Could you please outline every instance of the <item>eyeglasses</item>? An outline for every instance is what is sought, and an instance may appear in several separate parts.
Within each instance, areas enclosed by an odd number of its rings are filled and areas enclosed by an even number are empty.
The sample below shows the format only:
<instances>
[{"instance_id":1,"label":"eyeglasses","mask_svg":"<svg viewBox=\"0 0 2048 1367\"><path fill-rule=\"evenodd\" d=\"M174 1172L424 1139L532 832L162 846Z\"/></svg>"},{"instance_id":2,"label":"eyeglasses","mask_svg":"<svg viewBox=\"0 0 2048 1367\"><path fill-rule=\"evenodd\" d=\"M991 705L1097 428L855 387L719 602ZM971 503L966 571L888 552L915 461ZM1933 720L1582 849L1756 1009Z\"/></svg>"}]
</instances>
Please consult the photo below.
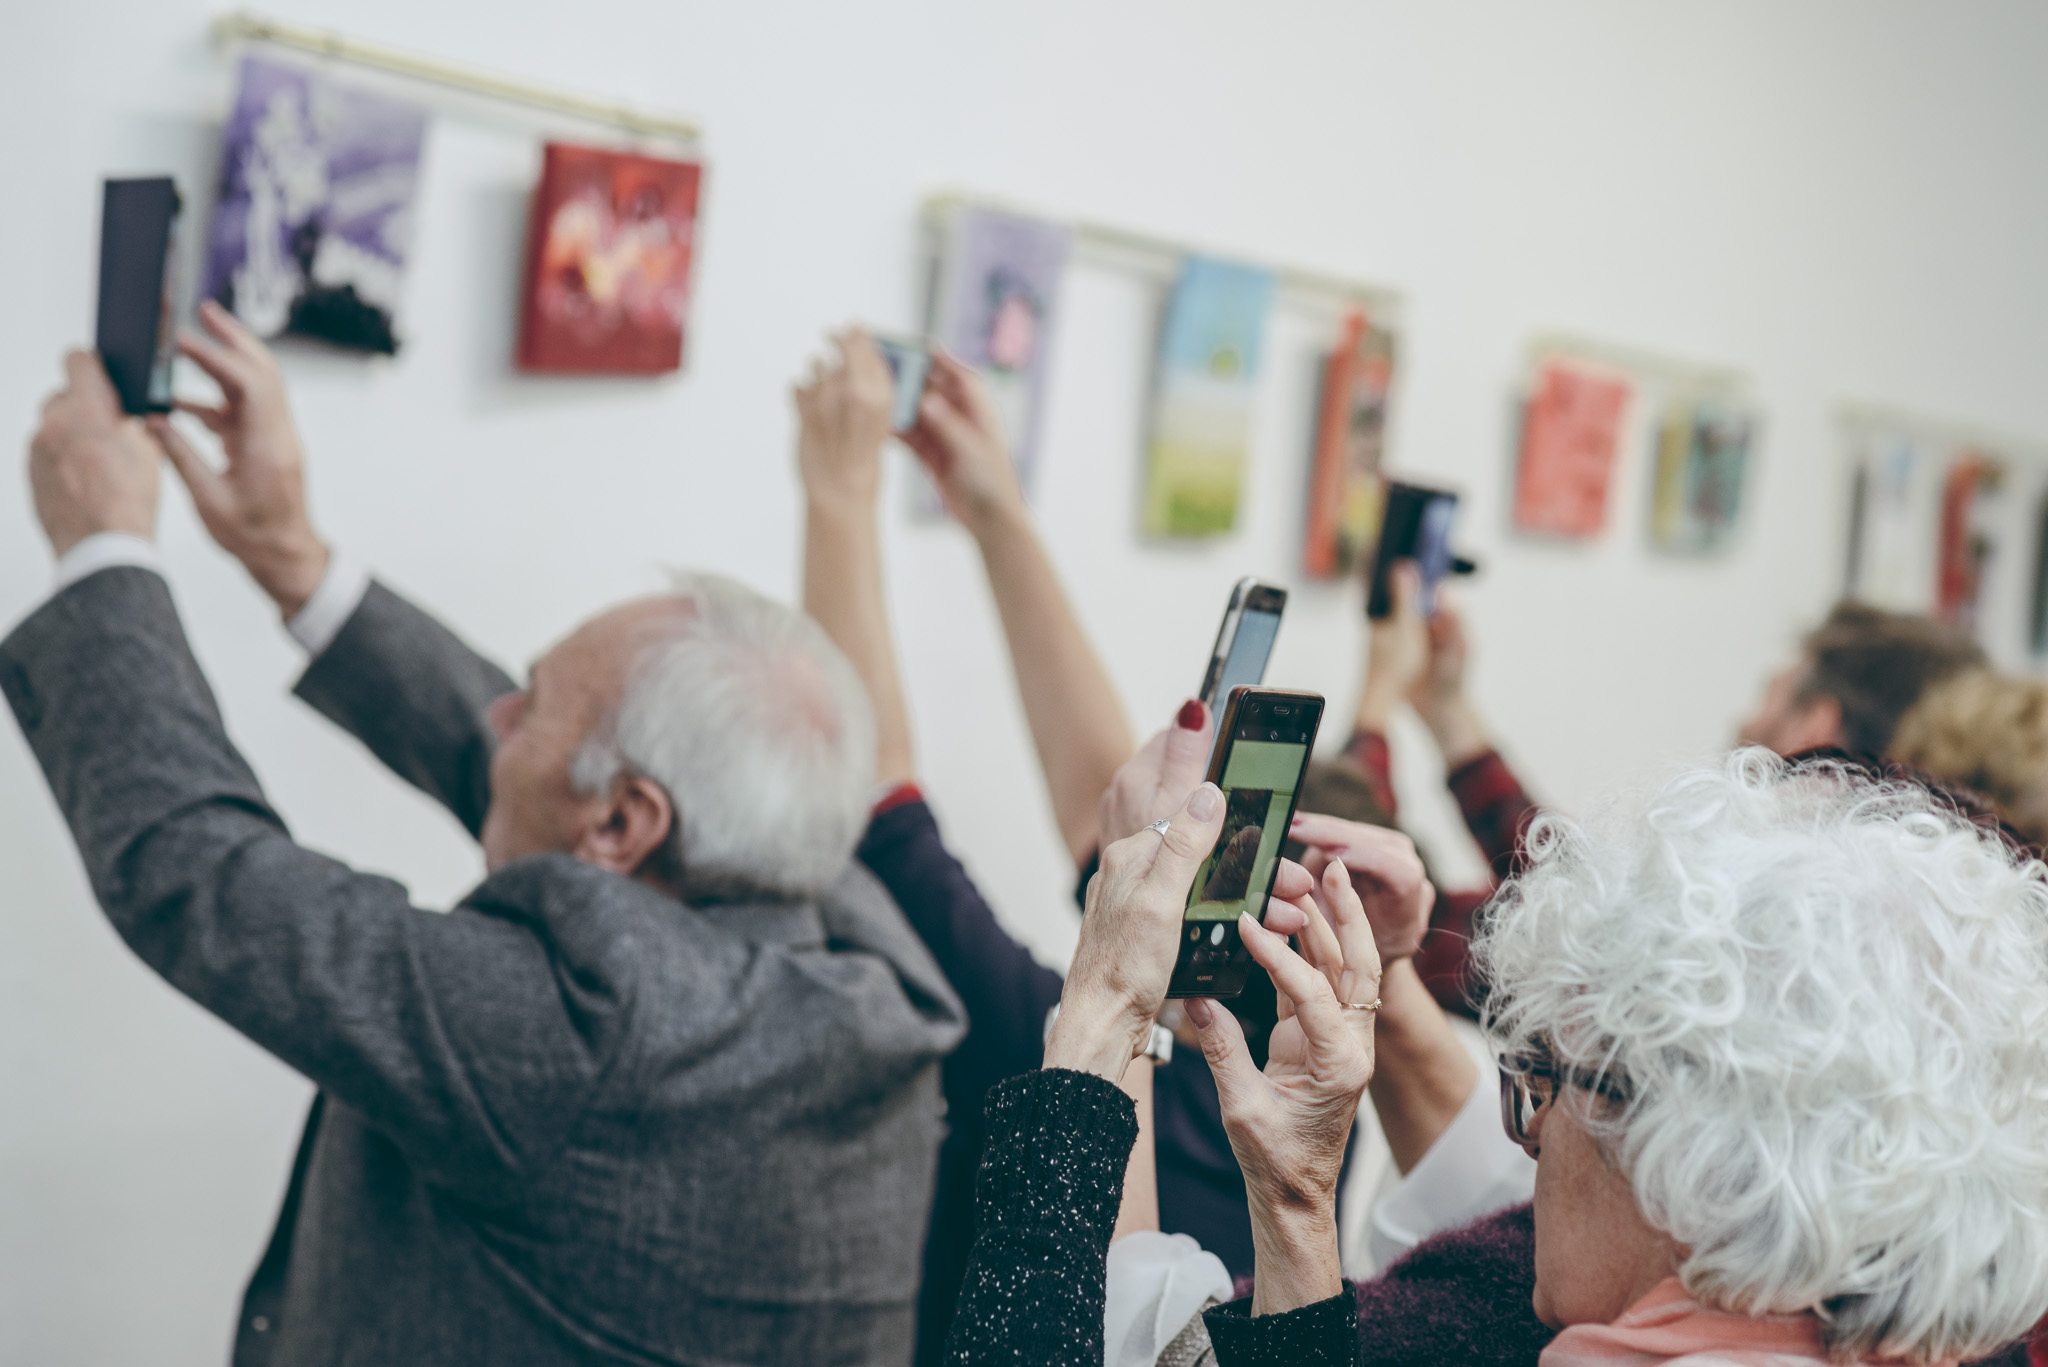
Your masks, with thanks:
<instances>
[{"instance_id":1,"label":"eyeglasses","mask_svg":"<svg viewBox=\"0 0 2048 1367\"><path fill-rule=\"evenodd\" d=\"M1499 1060L1501 1116L1506 1135L1532 1158L1537 1157L1541 1146L1529 1133L1538 1112L1555 1100L1561 1084L1589 1090L1608 1100L1624 1104L1630 1097L1626 1083L1613 1075L1562 1067L1543 1056L1524 1056L1515 1060L1504 1057Z\"/></svg>"}]
</instances>

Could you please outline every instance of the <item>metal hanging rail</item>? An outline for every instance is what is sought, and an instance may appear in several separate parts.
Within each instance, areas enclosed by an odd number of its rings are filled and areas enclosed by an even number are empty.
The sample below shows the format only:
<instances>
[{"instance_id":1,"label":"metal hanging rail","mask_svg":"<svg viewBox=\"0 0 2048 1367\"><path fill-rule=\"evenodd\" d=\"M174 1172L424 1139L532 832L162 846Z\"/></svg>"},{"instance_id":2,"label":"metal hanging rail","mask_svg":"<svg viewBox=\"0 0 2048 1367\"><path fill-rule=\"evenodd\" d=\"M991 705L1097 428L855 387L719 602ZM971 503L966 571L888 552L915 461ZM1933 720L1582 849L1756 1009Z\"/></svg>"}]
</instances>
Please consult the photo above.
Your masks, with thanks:
<instances>
[{"instance_id":1,"label":"metal hanging rail","mask_svg":"<svg viewBox=\"0 0 2048 1367\"><path fill-rule=\"evenodd\" d=\"M566 115L583 121L616 127L640 136L693 144L701 138L699 125L676 116L641 110L623 103L594 98L351 38L337 33L268 19L244 11L221 15L214 23L214 39L224 45L241 39L291 49L510 104Z\"/></svg>"},{"instance_id":2,"label":"metal hanging rail","mask_svg":"<svg viewBox=\"0 0 2048 1367\"><path fill-rule=\"evenodd\" d=\"M1834 415L1839 426L1853 432L1883 431L1904 432L1964 446L1977 446L2003 456L2048 461L2048 440L1999 431L1966 421L1943 418L1891 406L1855 401L1837 403Z\"/></svg>"},{"instance_id":3,"label":"metal hanging rail","mask_svg":"<svg viewBox=\"0 0 2048 1367\"><path fill-rule=\"evenodd\" d=\"M959 192L945 192L931 196L926 203L928 218L937 223L956 208L975 208L1066 224L1078 245L1097 248L1110 255L1131 255L1175 261L1188 255L1211 256L1240 261L1269 270L1282 290L1380 310L1398 307L1399 293L1388 287L1284 264L1271 263L1234 253L1217 251L1199 244L1096 221L1048 214L996 198Z\"/></svg>"},{"instance_id":4,"label":"metal hanging rail","mask_svg":"<svg viewBox=\"0 0 2048 1367\"><path fill-rule=\"evenodd\" d=\"M1532 359L1551 357L1579 359L1671 385L1725 391L1741 390L1748 386L1748 376L1734 368L1690 361L1632 345L1559 334L1542 334L1531 340L1528 350Z\"/></svg>"}]
</instances>

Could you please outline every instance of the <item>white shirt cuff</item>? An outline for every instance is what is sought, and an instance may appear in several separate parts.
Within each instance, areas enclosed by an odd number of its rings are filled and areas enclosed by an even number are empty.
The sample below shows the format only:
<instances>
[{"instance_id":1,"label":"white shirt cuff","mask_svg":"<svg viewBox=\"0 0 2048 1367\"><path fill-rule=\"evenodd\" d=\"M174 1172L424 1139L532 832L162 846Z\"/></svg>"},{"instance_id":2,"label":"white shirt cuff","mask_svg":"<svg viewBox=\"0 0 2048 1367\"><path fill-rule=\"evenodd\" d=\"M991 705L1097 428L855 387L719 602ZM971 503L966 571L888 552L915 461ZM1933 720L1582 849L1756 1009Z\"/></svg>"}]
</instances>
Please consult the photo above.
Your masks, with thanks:
<instances>
[{"instance_id":1,"label":"white shirt cuff","mask_svg":"<svg viewBox=\"0 0 2048 1367\"><path fill-rule=\"evenodd\" d=\"M329 565L323 578L301 609L286 622L287 630L309 655L318 656L326 650L363 601L371 582L369 570L345 551L331 551Z\"/></svg>"},{"instance_id":2,"label":"white shirt cuff","mask_svg":"<svg viewBox=\"0 0 2048 1367\"><path fill-rule=\"evenodd\" d=\"M1105 1303L1105 1367L1152 1367L1158 1356L1206 1305L1231 1299L1232 1280L1220 1260L1187 1235L1138 1230L1115 1241L1108 1252Z\"/></svg>"},{"instance_id":3,"label":"white shirt cuff","mask_svg":"<svg viewBox=\"0 0 2048 1367\"><path fill-rule=\"evenodd\" d=\"M53 595L101 570L117 566L130 566L150 570L162 576L165 567L159 550L152 542L132 534L120 532L102 532L87 536L72 546L56 563L52 591Z\"/></svg>"},{"instance_id":4,"label":"white shirt cuff","mask_svg":"<svg viewBox=\"0 0 2048 1367\"><path fill-rule=\"evenodd\" d=\"M1451 1124L1410 1171L1377 1201L1371 1218L1370 1243L1375 1267L1382 1270L1424 1239L1532 1198L1536 1164L1503 1131L1494 1077L1483 1067L1470 1097Z\"/></svg>"}]
</instances>

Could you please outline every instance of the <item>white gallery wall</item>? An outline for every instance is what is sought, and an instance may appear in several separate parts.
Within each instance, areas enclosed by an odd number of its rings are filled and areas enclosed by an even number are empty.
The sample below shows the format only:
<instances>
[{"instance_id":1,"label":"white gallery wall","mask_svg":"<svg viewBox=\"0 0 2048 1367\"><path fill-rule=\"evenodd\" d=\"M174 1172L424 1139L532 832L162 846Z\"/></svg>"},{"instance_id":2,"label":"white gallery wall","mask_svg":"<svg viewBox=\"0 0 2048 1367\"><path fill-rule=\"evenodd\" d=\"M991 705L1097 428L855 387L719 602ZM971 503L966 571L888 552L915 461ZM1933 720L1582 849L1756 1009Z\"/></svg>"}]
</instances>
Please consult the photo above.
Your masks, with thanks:
<instances>
[{"instance_id":1,"label":"white gallery wall","mask_svg":"<svg viewBox=\"0 0 2048 1367\"><path fill-rule=\"evenodd\" d=\"M602 134L449 102L430 135L400 359L380 362L298 347L286 356L321 528L515 664L602 603L655 586L662 563L705 565L789 594L799 542L787 386L823 328L856 317L899 329L917 324L919 200L948 186L1384 283L1407 299L1392 457L1398 469L1464 488L1479 698L1534 788L1567 808L1724 741L1767 669L1837 590L1847 514L1834 404L1864 397L2048 438L2048 7L1880 0L1486 3L818 3L585 0L573 5L269 0L274 15L690 115L707 129L705 218L687 373L659 381L522 380L509 367L527 203L543 133ZM153 979L105 927L27 748L3 726L0 755L0 1364L218 1363L283 1184L309 1087ZM1200 546L1145 545L1136 535L1138 474L1160 281L1083 263L1067 275L1036 501L1047 538L1139 727L1160 725L1194 684L1228 584L1244 572L1296 581L1314 382L1329 316L1285 310L1274 320L1240 529ZM232 72L192 0L88 0L11 7L0 62L8 279L0 348L0 432L27 434L65 346L90 340L99 178L170 170L208 201ZM1531 335L1561 330L1746 369L1767 418L1738 543L1724 558L1668 559L1647 549L1648 453L1640 420L1602 541L1578 548L1508 534L1509 402ZM888 499L890 578L927 784L953 839L1009 923L1052 959L1072 944L1070 888L972 550L952 528L912 525L900 462ZM295 648L168 483L161 534L187 624L237 737L300 839L410 883L425 906L447 905L480 873L457 828L287 697ZM1330 693L1340 730L1364 646L1357 589L1300 585L1269 678ZM44 594L49 565L19 474L0 475L0 620L14 622ZM1419 735L1401 735L1399 764L1415 827L1447 874L1472 874Z\"/></svg>"}]
</instances>

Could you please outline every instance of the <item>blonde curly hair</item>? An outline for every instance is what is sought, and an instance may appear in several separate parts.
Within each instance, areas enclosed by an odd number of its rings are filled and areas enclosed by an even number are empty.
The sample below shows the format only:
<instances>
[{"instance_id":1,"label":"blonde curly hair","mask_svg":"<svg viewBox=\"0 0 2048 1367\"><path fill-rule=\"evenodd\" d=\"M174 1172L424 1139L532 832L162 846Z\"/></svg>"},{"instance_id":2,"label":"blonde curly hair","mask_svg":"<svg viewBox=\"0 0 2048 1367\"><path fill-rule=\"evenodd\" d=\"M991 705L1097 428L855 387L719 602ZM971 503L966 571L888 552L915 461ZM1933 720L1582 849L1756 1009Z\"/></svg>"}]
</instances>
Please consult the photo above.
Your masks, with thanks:
<instances>
[{"instance_id":1,"label":"blonde curly hair","mask_svg":"<svg viewBox=\"0 0 2048 1367\"><path fill-rule=\"evenodd\" d=\"M1968 788L1990 802L2000 817L2036 849L2048 846L2048 682L2011 677L1984 668L1958 674L1932 687L1906 714L1895 733L1888 757L1940 781Z\"/></svg>"}]
</instances>

